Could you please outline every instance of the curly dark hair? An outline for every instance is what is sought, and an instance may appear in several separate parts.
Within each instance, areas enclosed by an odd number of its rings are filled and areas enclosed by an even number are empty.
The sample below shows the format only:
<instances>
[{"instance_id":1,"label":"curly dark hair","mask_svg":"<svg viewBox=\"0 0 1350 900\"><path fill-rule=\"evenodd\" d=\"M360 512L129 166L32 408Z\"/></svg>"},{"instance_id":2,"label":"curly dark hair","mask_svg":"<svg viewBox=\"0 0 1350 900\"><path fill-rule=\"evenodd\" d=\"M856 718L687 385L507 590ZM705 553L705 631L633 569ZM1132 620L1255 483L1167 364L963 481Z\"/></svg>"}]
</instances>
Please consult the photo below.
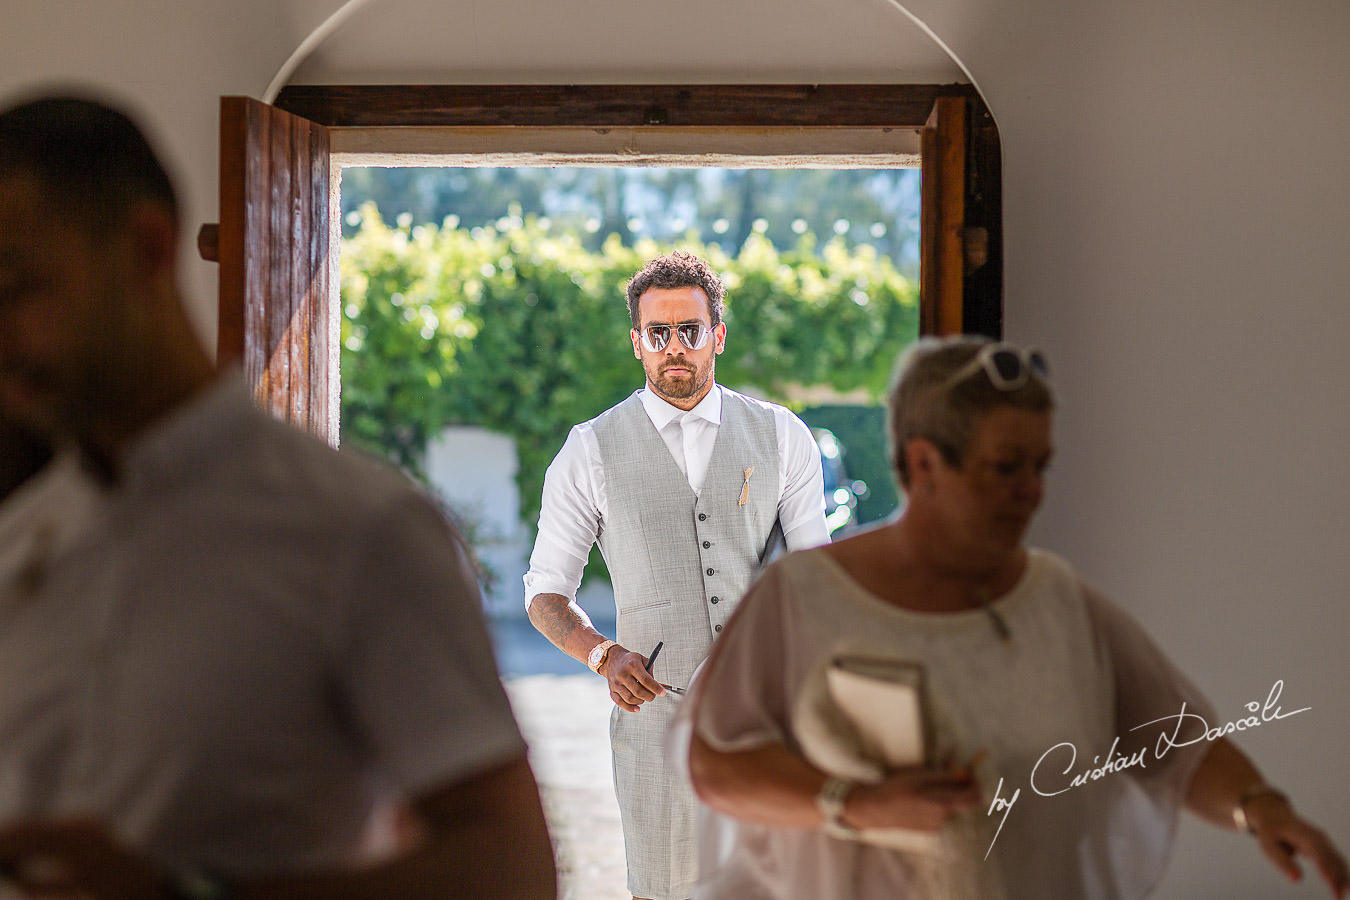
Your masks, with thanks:
<instances>
[{"instance_id":1,"label":"curly dark hair","mask_svg":"<svg viewBox=\"0 0 1350 900\"><path fill-rule=\"evenodd\" d=\"M715 327L722 319L725 285L706 261L691 253L678 250L650 260L626 285L627 302L633 329L640 327L639 299L647 291L656 287L660 289L694 287L701 289L707 298L710 324Z\"/></svg>"}]
</instances>

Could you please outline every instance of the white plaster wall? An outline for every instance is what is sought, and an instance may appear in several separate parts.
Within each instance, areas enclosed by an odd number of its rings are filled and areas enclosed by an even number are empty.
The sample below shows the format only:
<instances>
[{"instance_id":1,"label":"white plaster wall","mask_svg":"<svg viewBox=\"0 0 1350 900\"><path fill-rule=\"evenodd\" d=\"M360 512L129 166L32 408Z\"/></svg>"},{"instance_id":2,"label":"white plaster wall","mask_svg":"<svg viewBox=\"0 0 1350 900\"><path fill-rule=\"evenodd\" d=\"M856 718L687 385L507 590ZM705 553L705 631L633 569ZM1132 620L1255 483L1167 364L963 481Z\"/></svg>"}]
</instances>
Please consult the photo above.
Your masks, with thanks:
<instances>
[{"instance_id":1,"label":"white plaster wall","mask_svg":"<svg viewBox=\"0 0 1350 900\"><path fill-rule=\"evenodd\" d=\"M298 68L296 83L430 82L511 83L921 82L965 81L957 65L919 29L900 19L883 0L736 0L685 0L673 5L614 0L589 0L579 3L546 3L529 0L464 0L449 6L442 0L365 0L365 4Z\"/></svg>"},{"instance_id":2,"label":"white plaster wall","mask_svg":"<svg viewBox=\"0 0 1350 900\"><path fill-rule=\"evenodd\" d=\"M908 6L961 56L995 112L1004 146L1008 334L1048 348L1060 385L1059 454L1037 537L1066 554L1146 623L1171 655L1231 714L1284 678L1287 708L1311 705L1311 711L1240 741L1344 847L1350 840L1344 749L1349 733L1350 659L1342 646L1350 625L1350 483L1345 461L1350 438L1349 357L1341 349L1350 327L1344 260L1350 229L1350 172L1347 168L1350 5L1319 1L1286 8L1257 2L1117 3L909 0ZM1191 900L1320 896L1321 886L1288 887L1242 839L1187 825L1160 897Z\"/></svg>"},{"instance_id":3,"label":"white plaster wall","mask_svg":"<svg viewBox=\"0 0 1350 900\"><path fill-rule=\"evenodd\" d=\"M1060 450L1037 540L1063 552L1141 618L1224 710L1233 710L1284 678L1288 703L1313 709L1242 742L1343 845L1350 844L1350 778L1343 769L1350 664L1341 643L1350 630L1350 485L1344 460L1350 439L1350 359L1343 346L1350 322L1342 260L1350 229L1350 173L1347 168L1350 6L1339 0L1280 5L1243 0L1151 0L1113 4L1060 0L906 0L967 65L996 114L1004 143L1008 334L1049 350L1061 390ZM443 80L654 81L696 73L702 82L904 80L904 64L883 65L871 57L893 27L897 55L913 43L913 28L884 0L794 0L789 4L692 5L714 32L707 39L669 40L668 5L579 0L556 22L537 1L491 4L461 1L425 6L428 31L465 36L465 69L447 54ZM259 95L293 47L337 4L334 0L204 2L48 0L40 5L0 0L0 100L38 79L96 80L138 103L165 144L185 191L190 231L216 213L216 97L227 92ZM1317 886L1287 887L1240 837L1186 826L1160 897L1193 900L1323 896ZM309 73L399 79L385 49L340 32L343 54L314 57ZM188 270L194 307L213 332L214 271L196 262ZM480 24L515 11L525 37ZM548 25L547 59L530 30ZM397 16L397 0L384 0L384 14ZM426 76L427 58L409 62Z\"/></svg>"},{"instance_id":4,"label":"white plaster wall","mask_svg":"<svg viewBox=\"0 0 1350 900\"><path fill-rule=\"evenodd\" d=\"M283 61L336 3L278 3L267 0L232 0L228 3L197 0L41 0L0 0L0 104L7 105L35 87L56 83L84 89L92 88L131 108L150 131L175 176L183 209L183 285L192 315L206 344L215 347L217 286L215 265L199 260L194 239L200 223L218 221L219 96L233 94L260 96Z\"/></svg>"}]
</instances>

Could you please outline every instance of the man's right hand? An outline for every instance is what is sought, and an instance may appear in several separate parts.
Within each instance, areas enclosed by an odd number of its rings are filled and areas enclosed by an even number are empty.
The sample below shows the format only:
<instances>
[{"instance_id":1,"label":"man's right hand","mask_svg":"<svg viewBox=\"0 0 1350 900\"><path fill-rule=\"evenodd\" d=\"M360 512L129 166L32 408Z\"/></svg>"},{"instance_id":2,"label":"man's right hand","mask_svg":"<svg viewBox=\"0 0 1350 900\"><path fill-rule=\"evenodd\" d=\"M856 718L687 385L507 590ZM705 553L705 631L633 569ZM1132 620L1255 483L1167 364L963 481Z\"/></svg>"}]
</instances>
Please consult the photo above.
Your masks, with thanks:
<instances>
[{"instance_id":1,"label":"man's right hand","mask_svg":"<svg viewBox=\"0 0 1350 900\"><path fill-rule=\"evenodd\" d=\"M599 673L607 679L611 698L618 707L629 712L637 712L641 705L665 694L665 690L646 668L647 659L639 653L630 651L616 644L607 654Z\"/></svg>"}]
</instances>

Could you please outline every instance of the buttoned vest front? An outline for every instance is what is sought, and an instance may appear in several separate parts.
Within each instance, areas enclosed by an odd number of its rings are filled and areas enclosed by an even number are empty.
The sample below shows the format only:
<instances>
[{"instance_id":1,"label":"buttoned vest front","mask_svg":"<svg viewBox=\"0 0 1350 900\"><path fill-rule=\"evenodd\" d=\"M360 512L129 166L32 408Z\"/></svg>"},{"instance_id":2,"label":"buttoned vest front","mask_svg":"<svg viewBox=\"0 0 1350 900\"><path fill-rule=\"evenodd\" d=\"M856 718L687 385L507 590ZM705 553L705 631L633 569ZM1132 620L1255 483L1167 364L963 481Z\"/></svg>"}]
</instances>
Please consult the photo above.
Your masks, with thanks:
<instances>
[{"instance_id":1,"label":"buttoned vest front","mask_svg":"<svg viewBox=\"0 0 1350 900\"><path fill-rule=\"evenodd\" d=\"M608 509L598 541L611 575L617 610L617 641L624 647L647 656L658 641L665 642L653 673L659 681L684 688L752 580L778 515L780 480L774 412L723 388L721 419L702 490L696 496L635 394L592 421L605 478ZM624 829L631 893L642 898L690 897L697 877L694 838L695 800L687 785L666 767L663 747L664 731L680 700L673 693L643 705L637 714L615 709L610 720L615 782Z\"/></svg>"},{"instance_id":2,"label":"buttoned vest front","mask_svg":"<svg viewBox=\"0 0 1350 900\"><path fill-rule=\"evenodd\" d=\"M646 655L658 640L666 642L657 667L663 681L684 687L748 586L777 516L780 486L774 413L734 392L722 390L722 417L701 492L696 497L635 394L593 422L604 472L608 509L598 541L610 572L618 614L618 642Z\"/></svg>"}]
</instances>

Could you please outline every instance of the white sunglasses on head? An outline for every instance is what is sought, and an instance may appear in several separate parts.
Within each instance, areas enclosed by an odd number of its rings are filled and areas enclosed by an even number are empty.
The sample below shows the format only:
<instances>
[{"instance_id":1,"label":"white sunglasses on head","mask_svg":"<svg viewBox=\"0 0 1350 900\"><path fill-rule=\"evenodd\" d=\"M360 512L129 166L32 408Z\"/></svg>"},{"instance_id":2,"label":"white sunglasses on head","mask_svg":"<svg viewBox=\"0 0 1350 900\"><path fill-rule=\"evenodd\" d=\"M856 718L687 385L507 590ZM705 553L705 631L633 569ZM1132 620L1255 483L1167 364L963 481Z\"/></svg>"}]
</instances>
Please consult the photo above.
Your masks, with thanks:
<instances>
[{"instance_id":1,"label":"white sunglasses on head","mask_svg":"<svg viewBox=\"0 0 1350 900\"><path fill-rule=\"evenodd\" d=\"M992 343L982 346L977 354L965 365L959 369L945 382L944 387L948 389L955 387L982 370L988 377L992 386L1000 391L1009 392L1022 388L1033 374L1041 380L1047 380L1049 376L1048 362L1043 352L1035 348L1022 349L1008 343Z\"/></svg>"}]
</instances>

